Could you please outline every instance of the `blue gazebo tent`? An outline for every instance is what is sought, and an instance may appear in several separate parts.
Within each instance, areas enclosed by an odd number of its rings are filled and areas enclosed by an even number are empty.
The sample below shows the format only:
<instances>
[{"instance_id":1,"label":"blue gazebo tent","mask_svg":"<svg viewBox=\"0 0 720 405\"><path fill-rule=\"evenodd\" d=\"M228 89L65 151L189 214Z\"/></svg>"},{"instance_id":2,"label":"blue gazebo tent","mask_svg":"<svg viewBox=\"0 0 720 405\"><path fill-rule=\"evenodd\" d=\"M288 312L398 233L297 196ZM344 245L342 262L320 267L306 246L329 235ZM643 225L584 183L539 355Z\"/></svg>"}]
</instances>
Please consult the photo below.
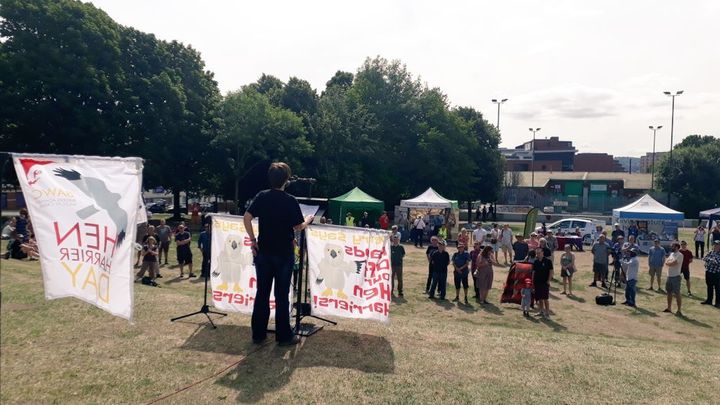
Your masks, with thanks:
<instances>
[{"instance_id":1,"label":"blue gazebo tent","mask_svg":"<svg viewBox=\"0 0 720 405\"><path fill-rule=\"evenodd\" d=\"M678 238L678 229L684 219L684 214L667 207L658 202L649 195L645 194L640 198L632 203L620 208L614 209L612 215L613 223L618 223L626 232L630 225L634 224L638 226L639 231L637 243L641 251L647 252L652 244L654 239L659 239L663 245L667 245Z\"/></svg>"},{"instance_id":2,"label":"blue gazebo tent","mask_svg":"<svg viewBox=\"0 0 720 405\"><path fill-rule=\"evenodd\" d=\"M708 223L707 242L708 246L710 246L712 241L710 240L711 234L710 230L712 227L714 222L720 221L720 207L702 211L701 210L699 217L701 219L708 219Z\"/></svg>"}]
</instances>

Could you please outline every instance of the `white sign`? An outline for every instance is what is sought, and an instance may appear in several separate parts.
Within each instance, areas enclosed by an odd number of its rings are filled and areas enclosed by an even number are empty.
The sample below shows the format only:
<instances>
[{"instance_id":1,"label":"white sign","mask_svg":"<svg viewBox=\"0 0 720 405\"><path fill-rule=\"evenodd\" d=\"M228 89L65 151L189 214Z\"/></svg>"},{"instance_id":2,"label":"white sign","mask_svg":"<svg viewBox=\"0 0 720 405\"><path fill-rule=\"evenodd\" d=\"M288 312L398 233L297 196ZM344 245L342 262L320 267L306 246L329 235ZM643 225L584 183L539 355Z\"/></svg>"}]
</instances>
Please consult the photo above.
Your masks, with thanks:
<instances>
[{"instance_id":1,"label":"white sign","mask_svg":"<svg viewBox=\"0 0 720 405\"><path fill-rule=\"evenodd\" d=\"M142 162L140 158L112 158L72 156L13 154L13 161L29 212L40 255L46 298L76 297L122 318L131 319L133 298L133 267L135 252L133 246L136 236L136 227L141 188Z\"/></svg>"},{"instance_id":2,"label":"white sign","mask_svg":"<svg viewBox=\"0 0 720 405\"><path fill-rule=\"evenodd\" d=\"M607 190L607 185L605 184L590 184L590 191L601 191L606 192Z\"/></svg>"},{"instance_id":3,"label":"white sign","mask_svg":"<svg viewBox=\"0 0 720 405\"><path fill-rule=\"evenodd\" d=\"M312 313L316 315L331 315L349 318L370 319L388 323L391 298L390 280L391 274L389 232L372 229L334 226L312 225L307 230L307 249L309 257L309 280L311 295Z\"/></svg>"},{"instance_id":4,"label":"white sign","mask_svg":"<svg viewBox=\"0 0 720 405\"><path fill-rule=\"evenodd\" d=\"M257 278L251 246L251 242L244 226L243 217L230 215L220 215L214 214L212 218L211 267L211 284L213 304L218 309L231 312L238 312L246 314L252 314L257 290ZM274 318L275 314L274 283L270 293L270 316ZM258 227L257 220L253 220L254 235L258 236ZM290 289L289 296L290 307L286 310L290 313L292 306L292 289Z\"/></svg>"}]
</instances>

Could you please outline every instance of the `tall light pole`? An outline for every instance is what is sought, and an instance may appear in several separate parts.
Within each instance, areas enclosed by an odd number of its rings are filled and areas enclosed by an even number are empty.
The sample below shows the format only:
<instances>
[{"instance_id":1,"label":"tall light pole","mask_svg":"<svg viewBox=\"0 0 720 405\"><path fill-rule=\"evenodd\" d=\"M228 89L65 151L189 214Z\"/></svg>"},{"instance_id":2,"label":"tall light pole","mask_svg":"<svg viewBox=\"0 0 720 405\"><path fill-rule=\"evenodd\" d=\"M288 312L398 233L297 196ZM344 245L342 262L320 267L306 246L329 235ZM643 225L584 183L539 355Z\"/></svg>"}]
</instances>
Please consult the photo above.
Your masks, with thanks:
<instances>
[{"instance_id":1,"label":"tall light pole","mask_svg":"<svg viewBox=\"0 0 720 405\"><path fill-rule=\"evenodd\" d=\"M668 91L664 91L664 94L672 98L671 129L671 140L668 163L669 163L671 170L673 163L672 157L673 147L674 123L674 113L675 97L681 95L685 91L681 90L674 93ZM668 182L668 192L667 205L670 205L672 188L671 187L671 182Z\"/></svg>"},{"instance_id":2,"label":"tall light pole","mask_svg":"<svg viewBox=\"0 0 720 405\"><path fill-rule=\"evenodd\" d=\"M656 131L662 128L662 126L649 126L649 127L653 132L653 140L652 159L651 180L651 188L654 192L655 189L654 182L654 175L656 147Z\"/></svg>"},{"instance_id":3,"label":"tall light pole","mask_svg":"<svg viewBox=\"0 0 720 405\"><path fill-rule=\"evenodd\" d=\"M532 170L531 177L531 188L534 188L534 175L535 147L535 140L536 132L540 131L542 129L540 128L529 128L529 131L533 132L532 149L532 157L531 172Z\"/></svg>"},{"instance_id":4,"label":"tall light pole","mask_svg":"<svg viewBox=\"0 0 720 405\"><path fill-rule=\"evenodd\" d=\"M498 132L500 129L500 124L499 126L500 118L500 108L501 104L502 104L509 100L506 98L504 99L499 100L497 99L492 99L492 103L497 104L497 110L498 108L497 115L497 126Z\"/></svg>"}]
</instances>

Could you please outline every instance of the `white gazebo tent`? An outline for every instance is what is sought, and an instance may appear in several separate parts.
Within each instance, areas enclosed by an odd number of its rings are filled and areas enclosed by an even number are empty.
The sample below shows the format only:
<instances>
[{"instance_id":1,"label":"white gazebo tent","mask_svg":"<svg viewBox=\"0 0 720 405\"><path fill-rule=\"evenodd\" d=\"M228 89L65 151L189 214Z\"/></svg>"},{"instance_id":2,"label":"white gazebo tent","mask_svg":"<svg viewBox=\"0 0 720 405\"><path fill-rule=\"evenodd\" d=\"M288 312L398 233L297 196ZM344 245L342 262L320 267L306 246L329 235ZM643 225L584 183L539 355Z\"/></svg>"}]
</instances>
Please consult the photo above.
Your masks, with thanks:
<instances>
[{"instance_id":1,"label":"white gazebo tent","mask_svg":"<svg viewBox=\"0 0 720 405\"><path fill-rule=\"evenodd\" d=\"M411 199L401 200L400 206L409 210L409 214L412 215L412 211L423 211L422 216L430 215L434 212L435 216L440 215L446 211L449 215L445 217L450 217L453 223L452 234L457 236L459 212L457 201L444 198L431 188L428 188L425 192Z\"/></svg>"},{"instance_id":2,"label":"white gazebo tent","mask_svg":"<svg viewBox=\"0 0 720 405\"><path fill-rule=\"evenodd\" d=\"M684 214L667 207L658 202L649 195L645 194L644 196L632 203L620 208L614 209L612 215L613 223L619 223L623 229L627 232L628 227L633 224L637 225L639 231L637 243L641 251L647 252L652 244L654 239L659 239L663 245L667 245L678 238L678 229L684 219Z\"/></svg>"}]
</instances>

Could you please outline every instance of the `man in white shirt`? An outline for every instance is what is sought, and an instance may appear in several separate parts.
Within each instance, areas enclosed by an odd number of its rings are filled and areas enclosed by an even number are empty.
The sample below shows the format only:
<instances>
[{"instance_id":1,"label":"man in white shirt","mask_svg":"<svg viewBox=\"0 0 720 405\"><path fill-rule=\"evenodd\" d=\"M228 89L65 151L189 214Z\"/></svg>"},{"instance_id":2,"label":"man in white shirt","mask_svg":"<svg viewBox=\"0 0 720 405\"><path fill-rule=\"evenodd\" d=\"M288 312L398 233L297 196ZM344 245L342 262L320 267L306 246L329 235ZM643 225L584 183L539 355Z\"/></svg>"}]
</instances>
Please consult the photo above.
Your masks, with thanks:
<instances>
[{"instance_id":1,"label":"man in white shirt","mask_svg":"<svg viewBox=\"0 0 720 405\"><path fill-rule=\"evenodd\" d=\"M667 307L663 312L671 313L672 300L673 294L676 298L677 304L677 311L675 315L682 316L681 309L681 296L680 292L681 282L681 269L684 258L680 251L680 244L677 242L672 242L672 250L665 262L668 267L668 277L666 281L667 301Z\"/></svg>"},{"instance_id":2,"label":"man in white shirt","mask_svg":"<svg viewBox=\"0 0 720 405\"><path fill-rule=\"evenodd\" d=\"M472 234L473 238L473 243L479 241L482 247L485 243L485 239L487 232L482 226L482 222L478 222L475 229Z\"/></svg>"},{"instance_id":3,"label":"man in white shirt","mask_svg":"<svg viewBox=\"0 0 720 405\"><path fill-rule=\"evenodd\" d=\"M424 231L426 225L421 215L418 215L414 221L412 226L412 230L414 233L414 237L415 247L422 248L422 242Z\"/></svg>"}]
</instances>

